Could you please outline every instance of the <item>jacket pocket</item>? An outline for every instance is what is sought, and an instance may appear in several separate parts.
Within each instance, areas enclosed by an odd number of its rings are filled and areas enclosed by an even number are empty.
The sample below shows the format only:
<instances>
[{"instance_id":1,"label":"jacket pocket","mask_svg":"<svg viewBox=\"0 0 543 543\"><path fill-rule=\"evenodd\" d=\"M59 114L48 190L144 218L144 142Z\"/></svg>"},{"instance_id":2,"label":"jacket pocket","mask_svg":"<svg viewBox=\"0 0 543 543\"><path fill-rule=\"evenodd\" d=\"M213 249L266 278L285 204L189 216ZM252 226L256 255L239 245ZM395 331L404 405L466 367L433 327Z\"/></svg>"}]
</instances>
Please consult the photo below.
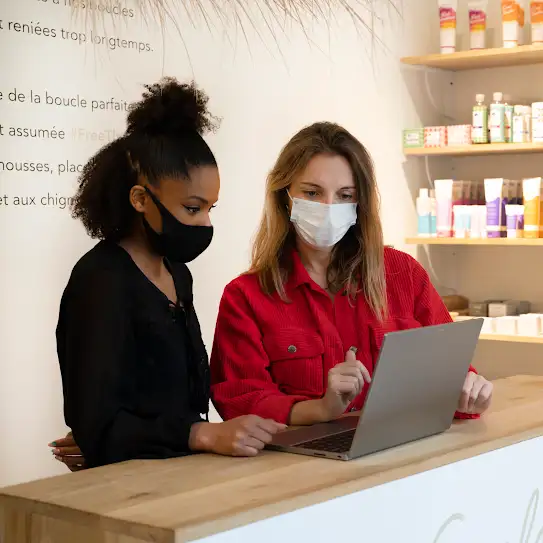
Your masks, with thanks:
<instances>
[{"instance_id":1,"label":"jacket pocket","mask_svg":"<svg viewBox=\"0 0 543 543\"><path fill-rule=\"evenodd\" d=\"M265 335L263 339L264 348L268 356L270 364L270 373L274 382L279 386L280 390L287 394L312 396L321 395L324 391L323 359L324 345L321 337L315 332L302 329L289 328L276 331Z\"/></svg>"}]
</instances>

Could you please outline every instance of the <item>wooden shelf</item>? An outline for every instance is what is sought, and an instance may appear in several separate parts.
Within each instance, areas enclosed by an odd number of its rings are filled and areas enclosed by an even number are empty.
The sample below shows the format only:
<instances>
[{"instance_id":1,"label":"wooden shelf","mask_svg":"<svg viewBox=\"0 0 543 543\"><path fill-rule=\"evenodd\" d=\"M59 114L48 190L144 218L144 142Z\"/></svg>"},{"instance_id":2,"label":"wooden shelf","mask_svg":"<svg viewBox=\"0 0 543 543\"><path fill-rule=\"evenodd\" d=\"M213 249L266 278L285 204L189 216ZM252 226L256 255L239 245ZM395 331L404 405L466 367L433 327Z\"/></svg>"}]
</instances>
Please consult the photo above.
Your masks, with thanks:
<instances>
[{"instance_id":1,"label":"wooden shelf","mask_svg":"<svg viewBox=\"0 0 543 543\"><path fill-rule=\"evenodd\" d=\"M539 46L526 45L513 48L498 48L470 51L463 51L450 54L436 54L412 57L406 57L401 59L402 64L411 65L423 66L453 71L462 71L469 70L515 66L532 65L543 63L543 47Z\"/></svg>"},{"instance_id":2,"label":"wooden shelf","mask_svg":"<svg viewBox=\"0 0 543 543\"><path fill-rule=\"evenodd\" d=\"M511 238L476 238L472 239L454 238L436 238L414 237L410 237L405 240L406 244L415 245L427 245L450 246L468 245L477 246L506 246L543 247L543 238L536 239L520 238L513 239Z\"/></svg>"},{"instance_id":3,"label":"wooden shelf","mask_svg":"<svg viewBox=\"0 0 543 543\"><path fill-rule=\"evenodd\" d=\"M508 335L486 334L482 334L479 339L485 341L511 342L512 343L543 344L543 336L539 337L519 336Z\"/></svg>"},{"instance_id":4,"label":"wooden shelf","mask_svg":"<svg viewBox=\"0 0 543 543\"><path fill-rule=\"evenodd\" d=\"M462 146L457 146L433 148L408 148L404 149L404 155L408 157L413 156L423 157L424 156L471 156L516 154L543 153L543 143L509 143L507 144L477 144Z\"/></svg>"}]
</instances>

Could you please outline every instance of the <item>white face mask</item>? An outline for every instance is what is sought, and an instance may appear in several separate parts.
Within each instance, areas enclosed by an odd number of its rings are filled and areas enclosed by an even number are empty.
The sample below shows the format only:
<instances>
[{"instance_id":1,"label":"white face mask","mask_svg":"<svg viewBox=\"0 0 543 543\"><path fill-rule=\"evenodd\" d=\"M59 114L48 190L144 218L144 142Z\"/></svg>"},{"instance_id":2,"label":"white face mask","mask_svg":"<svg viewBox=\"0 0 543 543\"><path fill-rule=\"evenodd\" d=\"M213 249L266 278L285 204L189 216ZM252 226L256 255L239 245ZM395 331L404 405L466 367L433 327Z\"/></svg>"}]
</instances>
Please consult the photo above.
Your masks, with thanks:
<instances>
[{"instance_id":1,"label":"white face mask","mask_svg":"<svg viewBox=\"0 0 543 543\"><path fill-rule=\"evenodd\" d=\"M357 203L325 204L298 198L294 198L290 218L295 227L297 232L308 244L318 248L328 248L333 246L343 238L351 226L355 225L357 218Z\"/></svg>"}]
</instances>

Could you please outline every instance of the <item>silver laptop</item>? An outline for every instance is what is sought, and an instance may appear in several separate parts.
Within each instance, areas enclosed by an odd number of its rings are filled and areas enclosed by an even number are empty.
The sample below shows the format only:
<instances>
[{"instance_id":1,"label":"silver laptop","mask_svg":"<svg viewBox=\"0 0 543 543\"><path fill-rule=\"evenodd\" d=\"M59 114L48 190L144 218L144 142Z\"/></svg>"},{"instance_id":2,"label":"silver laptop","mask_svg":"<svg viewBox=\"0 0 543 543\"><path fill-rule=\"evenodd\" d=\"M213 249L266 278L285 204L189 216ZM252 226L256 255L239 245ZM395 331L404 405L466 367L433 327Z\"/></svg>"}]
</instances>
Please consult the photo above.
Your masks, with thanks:
<instances>
[{"instance_id":1,"label":"silver laptop","mask_svg":"<svg viewBox=\"0 0 543 543\"><path fill-rule=\"evenodd\" d=\"M482 318L390 333L385 336L368 394L360 416L343 417L334 421L286 431L276 435L269 449L340 460L349 460L444 432L451 426L461 393L478 340L483 322Z\"/></svg>"}]
</instances>

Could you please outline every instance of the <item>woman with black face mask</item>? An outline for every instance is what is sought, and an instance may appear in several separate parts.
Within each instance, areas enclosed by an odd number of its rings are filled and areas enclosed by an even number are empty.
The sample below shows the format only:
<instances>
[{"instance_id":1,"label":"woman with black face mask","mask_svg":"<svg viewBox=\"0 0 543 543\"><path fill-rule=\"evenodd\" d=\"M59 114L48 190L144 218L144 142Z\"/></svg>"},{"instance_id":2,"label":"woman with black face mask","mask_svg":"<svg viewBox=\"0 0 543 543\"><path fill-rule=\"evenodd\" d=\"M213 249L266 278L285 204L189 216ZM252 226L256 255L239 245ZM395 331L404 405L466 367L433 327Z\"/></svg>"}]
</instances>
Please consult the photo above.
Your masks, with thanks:
<instances>
[{"instance_id":1,"label":"woman with black face mask","mask_svg":"<svg viewBox=\"0 0 543 543\"><path fill-rule=\"evenodd\" d=\"M90 236L102 240L76 263L62 298L57 331L57 347L63 385L65 419L89 467L132 459L173 457L203 451L242 456L254 456L282 426L272 421L250 416L218 424L208 423L209 383L208 360L192 300L192 277L186 265L207 249L212 239L210 212L217 202L220 184L216 159L201 135L215 127L215 119L207 111L207 96L193 85L183 85L169 79L147 88L142 100L131 107L126 134L101 149L84 167L74 205L74 216L81 220Z\"/></svg>"}]
</instances>

